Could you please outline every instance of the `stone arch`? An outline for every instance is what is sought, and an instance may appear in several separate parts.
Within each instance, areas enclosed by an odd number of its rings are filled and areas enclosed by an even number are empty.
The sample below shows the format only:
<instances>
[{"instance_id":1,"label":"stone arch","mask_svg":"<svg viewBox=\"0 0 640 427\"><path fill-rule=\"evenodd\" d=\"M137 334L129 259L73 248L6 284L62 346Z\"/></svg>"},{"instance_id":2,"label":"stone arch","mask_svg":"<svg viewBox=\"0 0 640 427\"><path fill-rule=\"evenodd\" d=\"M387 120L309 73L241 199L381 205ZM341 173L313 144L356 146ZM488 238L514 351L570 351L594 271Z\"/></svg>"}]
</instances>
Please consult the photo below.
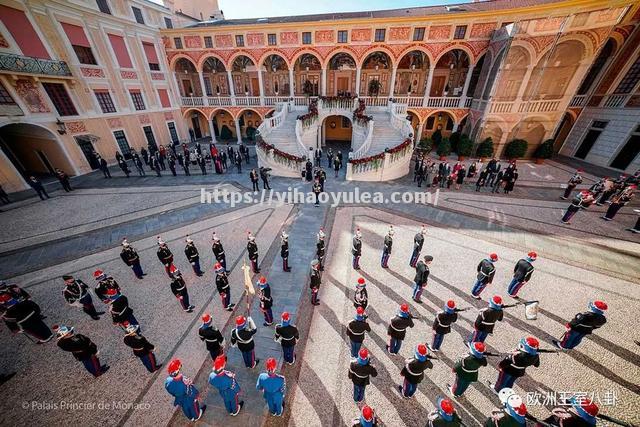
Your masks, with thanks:
<instances>
[{"instance_id":1,"label":"stone arch","mask_svg":"<svg viewBox=\"0 0 640 427\"><path fill-rule=\"evenodd\" d=\"M270 49L265 52L257 59L257 63L260 67L264 66L264 63L266 59L273 55L275 55L279 57L283 60L286 65L288 70L292 66L293 62L289 61L289 60L285 52L279 49Z\"/></svg>"},{"instance_id":2,"label":"stone arch","mask_svg":"<svg viewBox=\"0 0 640 427\"><path fill-rule=\"evenodd\" d=\"M234 93L238 96L246 95L247 96L260 96L259 87L258 69L256 63L252 57L244 53L241 52L236 54L229 59L227 69L231 71L233 84Z\"/></svg>"},{"instance_id":3,"label":"stone arch","mask_svg":"<svg viewBox=\"0 0 640 427\"><path fill-rule=\"evenodd\" d=\"M292 62L292 66L294 71L294 94L297 96L309 95L310 96L319 96L322 92L322 64L321 57L316 53L310 50L304 50L299 53Z\"/></svg>"},{"instance_id":4,"label":"stone arch","mask_svg":"<svg viewBox=\"0 0 640 427\"><path fill-rule=\"evenodd\" d=\"M467 47L458 43L457 45L454 45L442 52L434 58L434 63L437 67L438 62L446 55L456 50L462 50L466 55L467 60L469 65L473 64L475 57L472 51Z\"/></svg>"},{"instance_id":5,"label":"stone arch","mask_svg":"<svg viewBox=\"0 0 640 427\"><path fill-rule=\"evenodd\" d=\"M430 96L434 97L449 96L462 96L462 93L469 68L472 64L471 57L467 49L461 49L457 47L447 50L437 57L435 64L434 73L431 81Z\"/></svg>"},{"instance_id":6,"label":"stone arch","mask_svg":"<svg viewBox=\"0 0 640 427\"><path fill-rule=\"evenodd\" d=\"M198 70L199 69L197 64L192 58L185 54L178 54L171 58L169 65L170 69L175 72L177 63L181 60L185 60L192 64L194 68L194 69Z\"/></svg>"},{"instance_id":7,"label":"stone arch","mask_svg":"<svg viewBox=\"0 0 640 427\"><path fill-rule=\"evenodd\" d=\"M611 62L620 45L615 38L611 37L606 40L606 41L602 48L591 64L589 69L583 79L576 93L579 95L584 95L589 91L595 82L603 73L607 69L606 65Z\"/></svg>"},{"instance_id":8,"label":"stone arch","mask_svg":"<svg viewBox=\"0 0 640 427\"><path fill-rule=\"evenodd\" d=\"M429 64L435 64L434 57L432 56L432 52L429 51L425 46L419 45L412 45L405 49L397 56L399 61L407 54L415 50L415 51L419 51L423 53L427 56Z\"/></svg>"},{"instance_id":9,"label":"stone arch","mask_svg":"<svg viewBox=\"0 0 640 427\"><path fill-rule=\"evenodd\" d=\"M263 118L261 114L257 110L250 108L243 108L236 113L235 119L238 123L240 128L242 137L252 141L255 139L256 130L262 122Z\"/></svg>"},{"instance_id":10,"label":"stone arch","mask_svg":"<svg viewBox=\"0 0 640 427\"><path fill-rule=\"evenodd\" d=\"M400 57L396 65L397 71L394 91L394 95L405 96L424 96L425 89L431 62L429 56L422 50L418 49L414 49L408 51Z\"/></svg>"},{"instance_id":11,"label":"stone arch","mask_svg":"<svg viewBox=\"0 0 640 427\"><path fill-rule=\"evenodd\" d=\"M525 77L532 63L532 58L528 50L522 46L517 45L511 47L508 51L503 63L502 69L495 93L493 98L498 102L513 101L516 99L521 87L525 82Z\"/></svg>"},{"instance_id":12,"label":"stone arch","mask_svg":"<svg viewBox=\"0 0 640 427\"><path fill-rule=\"evenodd\" d=\"M211 58L213 58L217 59L221 63L225 70L225 72L228 68L227 67L226 61L220 56L214 53L208 52L206 54L201 57L197 64L197 68L199 71L203 71L205 62Z\"/></svg>"},{"instance_id":13,"label":"stone arch","mask_svg":"<svg viewBox=\"0 0 640 427\"><path fill-rule=\"evenodd\" d=\"M361 69L360 78L361 82L359 96L390 96L391 75L393 67L392 57L382 49L376 49L371 51L364 58L360 64Z\"/></svg>"},{"instance_id":14,"label":"stone arch","mask_svg":"<svg viewBox=\"0 0 640 427\"><path fill-rule=\"evenodd\" d=\"M430 137L434 132L439 129L443 137L448 137L453 131L453 129L457 122L455 114L445 109L440 109L433 112L426 116L422 124L422 137L428 136Z\"/></svg>"},{"instance_id":15,"label":"stone arch","mask_svg":"<svg viewBox=\"0 0 640 427\"><path fill-rule=\"evenodd\" d=\"M328 52L322 62L323 68L328 69L330 68L330 64L333 58L340 54L346 54L352 58L354 64L354 68L358 66L358 59L357 61L358 56L353 50L342 47L337 47Z\"/></svg>"},{"instance_id":16,"label":"stone arch","mask_svg":"<svg viewBox=\"0 0 640 427\"><path fill-rule=\"evenodd\" d=\"M294 68L299 59L304 55L310 55L316 58L320 64L320 65L322 69L323 63L323 59L322 55L318 52L314 50L310 49L302 49L298 51L291 57L291 58L290 62Z\"/></svg>"},{"instance_id":17,"label":"stone arch","mask_svg":"<svg viewBox=\"0 0 640 427\"><path fill-rule=\"evenodd\" d=\"M290 83L289 74L290 66L285 58L279 54L273 52L272 54L265 56L259 66L258 65L259 72L263 74L263 87L265 96L278 96L282 95L289 96L290 92Z\"/></svg>"},{"instance_id":18,"label":"stone arch","mask_svg":"<svg viewBox=\"0 0 640 427\"><path fill-rule=\"evenodd\" d=\"M208 118L207 114L202 110L198 108L192 107L190 107L183 111L182 116L183 114L183 118L184 118L188 117L188 113L195 112L197 112L201 114L206 118Z\"/></svg>"},{"instance_id":19,"label":"stone arch","mask_svg":"<svg viewBox=\"0 0 640 427\"><path fill-rule=\"evenodd\" d=\"M388 69L392 69L395 65L394 60L394 53L389 49L384 46L378 45L372 47L366 51L361 54L359 63L356 65L364 69L365 62L376 53L381 53L387 56L388 64Z\"/></svg>"},{"instance_id":20,"label":"stone arch","mask_svg":"<svg viewBox=\"0 0 640 427\"><path fill-rule=\"evenodd\" d=\"M358 86L358 82L356 82L356 72L357 62L354 55L346 51L338 51L328 58L327 65L327 95L357 95L356 90Z\"/></svg>"},{"instance_id":21,"label":"stone arch","mask_svg":"<svg viewBox=\"0 0 640 427\"><path fill-rule=\"evenodd\" d=\"M234 117L234 114L230 111L227 109L223 107L219 108L212 109L208 117L209 120L213 120L213 119L218 113L222 112L228 114L232 117Z\"/></svg>"},{"instance_id":22,"label":"stone arch","mask_svg":"<svg viewBox=\"0 0 640 427\"><path fill-rule=\"evenodd\" d=\"M196 65L191 58L185 57L181 57L175 61L173 69L179 87L180 95L183 97L198 97L203 96L204 90L201 85L198 69Z\"/></svg>"}]
</instances>

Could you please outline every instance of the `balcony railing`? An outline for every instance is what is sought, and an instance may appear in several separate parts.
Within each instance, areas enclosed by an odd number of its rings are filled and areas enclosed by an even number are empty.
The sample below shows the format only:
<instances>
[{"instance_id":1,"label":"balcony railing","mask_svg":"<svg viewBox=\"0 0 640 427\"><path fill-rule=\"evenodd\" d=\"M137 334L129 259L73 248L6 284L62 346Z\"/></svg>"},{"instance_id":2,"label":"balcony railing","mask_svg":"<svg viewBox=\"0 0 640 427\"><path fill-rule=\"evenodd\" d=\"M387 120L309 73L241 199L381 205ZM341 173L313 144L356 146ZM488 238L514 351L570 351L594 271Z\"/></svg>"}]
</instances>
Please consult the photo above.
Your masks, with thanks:
<instances>
[{"instance_id":1,"label":"balcony railing","mask_svg":"<svg viewBox=\"0 0 640 427\"><path fill-rule=\"evenodd\" d=\"M628 100L629 96L628 94L614 94L605 96L601 104L602 107L609 108L620 108L624 107Z\"/></svg>"},{"instance_id":2,"label":"balcony railing","mask_svg":"<svg viewBox=\"0 0 640 427\"><path fill-rule=\"evenodd\" d=\"M514 102L512 101L501 101L499 102L492 102L491 105L490 109L490 113L511 113L513 108Z\"/></svg>"},{"instance_id":3,"label":"balcony railing","mask_svg":"<svg viewBox=\"0 0 640 427\"><path fill-rule=\"evenodd\" d=\"M20 73L54 76L71 77L72 74L66 62L57 60L52 60L32 57L19 55L2 53L0 56L0 71L6 71Z\"/></svg>"},{"instance_id":4,"label":"balcony railing","mask_svg":"<svg viewBox=\"0 0 640 427\"><path fill-rule=\"evenodd\" d=\"M550 112L557 111L560 104L560 100L538 100L534 101L525 102L521 103L518 109L518 112Z\"/></svg>"},{"instance_id":5,"label":"balcony railing","mask_svg":"<svg viewBox=\"0 0 640 427\"><path fill-rule=\"evenodd\" d=\"M586 105L587 97L587 95L575 95L570 102L569 106L572 107L582 107Z\"/></svg>"}]
</instances>

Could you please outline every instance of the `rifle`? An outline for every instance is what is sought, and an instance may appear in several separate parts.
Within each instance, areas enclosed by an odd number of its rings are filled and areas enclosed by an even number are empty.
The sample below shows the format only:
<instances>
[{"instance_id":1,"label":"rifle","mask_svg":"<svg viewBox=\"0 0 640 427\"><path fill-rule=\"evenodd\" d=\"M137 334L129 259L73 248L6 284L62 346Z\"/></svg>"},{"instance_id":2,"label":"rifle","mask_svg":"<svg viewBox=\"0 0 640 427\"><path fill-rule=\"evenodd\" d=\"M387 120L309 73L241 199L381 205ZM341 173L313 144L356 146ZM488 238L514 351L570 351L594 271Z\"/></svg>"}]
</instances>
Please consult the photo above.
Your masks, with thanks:
<instances>
[{"instance_id":1,"label":"rifle","mask_svg":"<svg viewBox=\"0 0 640 427\"><path fill-rule=\"evenodd\" d=\"M459 308L454 309L454 312L462 312L467 311L471 309L471 307L466 307L468 308L458 309Z\"/></svg>"},{"instance_id":2,"label":"rifle","mask_svg":"<svg viewBox=\"0 0 640 427\"><path fill-rule=\"evenodd\" d=\"M484 356L493 357L500 357L504 356L503 354L487 352L484 352L483 354Z\"/></svg>"},{"instance_id":3,"label":"rifle","mask_svg":"<svg viewBox=\"0 0 640 427\"><path fill-rule=\"evenodd\" d=\"M537 352L540 353L560 353L560 350L546 349L538 349Z\"/></svg>"},{"instance_id":4,"label":"rifle","mask_svg":"<svg viewBox=\"0 0 640 427\"><path fill-rule=\"evenodd\" d=\"M504 305L502 307L503 309L508 308L516 307L516 306L524 304L527 301L521 301L523 302L518 302L514 304Z\"/></svg>"}]
</instances>

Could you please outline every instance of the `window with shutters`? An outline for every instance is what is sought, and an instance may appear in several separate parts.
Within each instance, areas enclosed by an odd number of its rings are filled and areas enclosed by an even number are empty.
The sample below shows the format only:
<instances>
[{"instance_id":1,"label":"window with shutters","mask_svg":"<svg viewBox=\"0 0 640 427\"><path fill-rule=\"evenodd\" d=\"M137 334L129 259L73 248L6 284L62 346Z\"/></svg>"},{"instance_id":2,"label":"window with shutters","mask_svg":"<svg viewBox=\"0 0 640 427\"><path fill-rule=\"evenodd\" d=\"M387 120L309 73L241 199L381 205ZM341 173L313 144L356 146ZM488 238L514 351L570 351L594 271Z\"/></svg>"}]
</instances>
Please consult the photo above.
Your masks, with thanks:
<instances>
[{"instance_id":1,"label":"window with shutters","mask_svg":"<svg viewBox=\"0 0 640 427\"><path fill-rule=\"evenodd\" d=\"M413 41L423 41L425 32L425 27L417 27L419 28L415 28L413 34Z\"/></svg>"},{"instance_id":2,"label":"window with shutters","mask_svg":"<svg viewBox=\"0 0 640 427\"><path fill-rule=\"evenodd\" d=\"M302 43L305 44L311 44L312 41L311 32L303 32L302 35Z\"/></svg>"},{"instance_id":3,"label":"window with shutters","mask_svg":"<svg viewBox=\"0 0 640 427\"><path fill-rule=\"evenodd\" d=\"M105 90L96 90L94 92L97 100L103 113L112 113L116 112L116 108L114 104L110 95L109 91Z\"/></svg>"},{"instance_id":4,"label":"window with shutters","mask_svg":"<svg viewBox=\"0 0 640 427\"><path fill-rule=\"evenodd\" d=\"M143 49L148 62L149 69L153 71L159 71L160 69L159 61L155 47L153 43L142 42Z\"/></svg>"},{"instance_id":5,"label":"window with shutters","mask_svg":"<svg viewBox=\"0 0 640 427\"><path fill-rule=\"evenodd\" d=\"M454 34L454 39L464 39L466 34L467 26L465 25L461 25L463 26L456 26Z\"/></svg>"},{"instance_id":6,"label":"window with shutters","mask_svg":"<svg viewBox=\"0 0 640 427\"><path fill-rule=\"evenodd\" d=\"M113 132L113 134L122 155L128 158L131 150L129 145L125 134L123 130L117 130Z\"/></svg>"},{"instance_id":7,"label":"window with shutters","mask_svg":"<svg viewBox=\"0 0 640 427\"><path fill-rule=\"evenodd\" d=\"M239 47L243 47L244 45L244 40L243 35L237 35L235 36L236 46Z\"/></svg>"},{"instance_id":8,"label":"window with shutters","mask_svg":"<svg viewBox=\"0 0 640 427\"><path fill-rule=\"evenodd\" d=\"M97 65L97 61L93 55L91 48L82 46L72 45L74 51L78 59L81 64L93 65Z\"/></svg>"},{"instance_id":9,"label":"window with shutters","mask_svg":"<svg viewBox=\"0 0 640 427\"><path fill-rule=\"evenodd\" d=\"M182 49L183 47L181 38L177 37L175 37L174 40L174 44L176 49Z\"/></svg>"},{"instance_id":10,"label":"window with shutters","mask_svg":"<svg viewBox=\"0 0 640 427\"><path fill-rule=\"evenodd\" d=\"M172 21L171 18L165 17L164 16L165 27L168 29L172 29L173 27Z\"/></svg>"},{"instance_id":11,"label":"window with shutters","mask_svg":"<svg viewBox=\"0 0 640 427\"><path fill-rule=\"evenodd\" d=\"M64 84L58 83L42 83L43 86L46 92L60 116L67 116L78 115L77 111L71 99L66 90Z\"/></svg>"},{"instance_id":12,"label":"window with shutters","mask_svg":"<svg viewBox=\"0 0 640 427\"><path fill-rule=\"evenodd\" d=\"M144 126L143 129L149 147L153 147L156 151L158 149L151 125L149 126Z\"/></svg>"},{"instance_id":13,"label":"window with shutters","mask_svg":"<svg viewBox=\"0 0 640 427\"><path fill-rule=\"evenodd\" d=\"M337 36L338 43L347 43L348 39L348 31L346 30L339 30Z\"/></svg>"},{"instance_id":14,"label":"window with shutters","mask_svg":"<svg viewBox=\"0 0 640 427\"><path fill-rule=\"evenodd\" d=\"M625 94L630 93L637 84L640 79L640 57L638 57L635 62L627 72L623 79L621 81L614 93Z\"/></svg>"},{"instance_id":15,"label":"window with shutters","mask_svg":"<svg viewBox=\"0 0 640 427\"><path fill-rule=\"evenodd\" d=\"M213 44L212 37L210 36L205 36L204 39L204 43L206 48L213 48Z\"/></svg>"},{"instance_id":16,"label":"window with shutters","mask_svg":"<svg viewBox=\"0 0 640 427\"><path fill-rule=\"evenodd\" d=\"M386 30L384 29L376 29L375 32L375 42L381 42L385 41Z\"/></svg>"},{"instance_id":17,"label":"window with shutters","mask_svg":"<svg viewBox=\"0 0 640 427\"><path fill-rule=\"evenodd\" d=\"M130 91L131 98L133 102L135 109L139 111L141 110L145 110L146 109L143 97L141 92L137 90L135 91Z\"/></svg>"},{"instance_id":18,"label":"window with shutters","mask_svg":"<svg viewBox=\"0 0 640 427\"><path fill-rule=\"evenodd\" d=\"M136 7L132 7L132 9L136 22L140 24L145 24L144 18L142 13L141 9L140 9Z\"/></svg>"},{"instance_id":19,"label":"window with shutters","mask_svg":"<svg viewBox=\"0 0 640 427\"><path fill-rule=\"evenodd\" d=\"M277 39L276 34L268 34L268 45L273 46L275 46L277 43Z\"/></svg>"},{"instance_id":20,"label":"window with shutters","mask_svg":"<svg viewBox=\"0 0 640 427\"><path fill-rule=\"evenodd\" d=\"M171 141L175 144L179 142L179 138L177 132L174 122L168 122L167 125L169 130Z\"/></svg>"},{"instance_id":21,"label":"window with shutters","mask_svg":"<svg viewBox=\"0 0 640 427\"><path fill-rule=\"evenodd\" d=\"M111 13L109 5L107 0L96 0L97 5L100 11L103 13L111 15Z\"/></svg>"}]
</instances>

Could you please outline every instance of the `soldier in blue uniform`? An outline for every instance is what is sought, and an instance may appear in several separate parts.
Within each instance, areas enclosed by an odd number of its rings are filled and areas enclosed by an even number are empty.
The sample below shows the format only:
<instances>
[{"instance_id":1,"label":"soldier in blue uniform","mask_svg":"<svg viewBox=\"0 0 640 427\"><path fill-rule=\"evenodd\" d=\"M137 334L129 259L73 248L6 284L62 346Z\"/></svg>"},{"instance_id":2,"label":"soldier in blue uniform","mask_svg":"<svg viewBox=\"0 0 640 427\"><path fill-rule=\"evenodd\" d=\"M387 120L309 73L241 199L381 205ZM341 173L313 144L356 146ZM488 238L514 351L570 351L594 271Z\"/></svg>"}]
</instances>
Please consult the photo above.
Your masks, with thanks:
<instances>
[{"instance_id":1,"label":"soldier in blue uniform","mask_svg":"<svg viewBox=\"0 0 640 427\"><path fill-rule=\"evenodd\" d=\"M422 344L417 344L413 359L407 359L403 368L402 369L400 374L404 379L403 385L399 385L398 389L403 397L408 398L412 397L415 393L419 384L424 378L424 370L433 368L433 363L428 358L428 350L426 345Z\"/></svg>"},{"instance_id":2,"label":"soldier in blue uniform","mask_svg":"<svg viewBox=\"0 0 640 427\"><path fill-rule=\"evenodd\" d=\"M477 279L475 283L472 288L471 295L477 299L481 299L480 295L487 285L492 283L495 273L495 268L494 263L498 261L498 255L494 253L491 253L488 258L483 259L477 266Z\"/></svg>"},{"instance_id":3,"label":"soldier in blue uniform","mask_svg":"<svg viewBox=\"0 0 640 427\"><path fill-rule=\"evenodd\" d=\"M373 427L378 426L377 418L373 409L367 405L364 405L362 408L361 414L359 418L354 419L352 423L352 427Z\"/></svg>"},{"instance_id":4,"label":"soldier in blue uniform","mask_svg":"<svg viewBox=\"0 0 640 427\"><path fill-rule=\"evenodd\" d=\"M194 305L190 304L188 290L185 282L181 274L180 270L176 268L172 264L171 268L171 272L172 280L170 284L171 291L178 300L182 308L185 312L191 313L195 307Z\"/></svg>"},{"instance_id":5,"label":"soldier in blue uniform","mask_svg":"<svg viewBox=\"0 0 640 427\"><path fill-rule=\"evenodd\" d=\"M138 279L142 279L146 275L143 271L140 263L140 259L138 254L136 250L129 244L125 237L122 242L122 250L120 256L123 261L127 266L131 267L135 275Z\"/></svg>"},{"instance_id":6,"label":"soldier in blue uniform","mask_svg":"<svg viewBox=\"0 0 640 427\"><path fill-rule=\"evenodd\" d=\"M486 427L520 427L526 425L526 421L527 409L520 396L516 394L511 388L504 388L499 394L499 398L504 408L494 410L489 418L485 422L483 426Z\"/></svg>"},{"instance_id":7,"label":"soldier in blue uniform","mask_svg":"<svg viewBox=\"0 0 640 427\"><path fill-rule=\"evenodd\" d=\"M427 427L459 427L463 425L461 419L455 410L453 403L448 399L442 398L438 398L437 403L437 408L429 413L427 417L428 421Z\"/></svg>"},{"instance_id":8,"label":"soldier in blue uniform","mask_svg":"<svg viewBox=\"0 0 640 427\"><path fill-rule=\"evenodd\" d=\"M445 335L451 332L451 325L457 321L457 313L465 310L457 309L454 300L448 300L444 306L444 310L436 314L433 325L433 338L432 343L428 345L429 349L436 352L440 350Z\"/></svg>"},{"instance_id":9,"label":"soldier in blue uniform","mask_svg":"<svg viewBox=\"0 0 640 427\"><path fill-rule=\"evenodd\" d=\"M353 303L355 308L361 307L366 310L368 303L368 293L366 287L366 282L364 278L360 277L357 282L356 287L354 294L354 301Z\"/></svg>"},{"instance_id":10,"label":"soldier in blue uniform","mask_svg":"<svg viewBox=\"0 0 640 427\"><path fill-rule=\"evenodd\" d=\"M251 263L253 273L257 274L261 272L258 266L258 249L257 244L255 240L255 236L253 236L251 232L248 232L247 239L248 240L247 245L247 250L249 259Z\"/></svg>"},{"instance_id":11,"label":"soldier in blue uniform","mask_svg":"<svg viewBox=\"0 0 640 427\"><path fill-rule=\"evenodd\" d=\"M230 342L233 347L237 346L241 352L246 368L255 368L260 360L255 358L255 344L253 338L257 330L256 326L251 317L246 318L243 316L237 316L235 321L236 327L232 330Z\"/></svg>"},{"instance_id":12,"label":"soldier in blue uniform","mask_svg":"<svg viewBox=\"0 0 640 427\"><path fill-rule=\"evenodd\" d=\"M153 351L155 348L144 336L139 333L139 327L136 325L129 325L127 324L125 328L125 335L123 339L124 343L133 350L133 354L138 357L149 372L154 372L162 366L158 365Z\"/></svg>"},{"instance_id":13,"label":"soldier in blue uniform","mask_svg":"<svg viewBox=\"0 0 640 427\"><path fill-rule=\"evenodd\" d=\"M507 356L498 364L499 370L499 375L493 389L498 392L504 388L512 388L515 380L525 375L527 366L540 367L539 350L539 341L533 337L527 337L520 340L517 350Z\"/></svg>"},{"instance_id":14,"label":"soldier in blue uniform","mask_svg":"<svg viewBox=\"0 0 640 427\"><path fill-rule=\"evenodd\" d=\"M393 241L394 230L392 225L390 225L388 232L384 239L384 244L382 253L381 264L381 268L388 268L388 263L392 249Z\"/></svg>"},{"instance_id":15,"label":"soldier in blue uniform","mask_svg":"<svg viewBox=\"0 0 640 427\"><path fill-rule=\"evenodd\" d=\"M235 377L235 373L224 369L226 364L226 358L223 354L215 358L213 371L209 376L209 383L217 389L224 402L225 408L231 416L237 416L244 404L244 401L239 401L239 394L241 393L241 389Z\"/></svg>"},{"instance_id":16,"label":"soldier in blue uniform","mask_svg":"<svg viewBox=\"0 0 640 427\"><path fill-rule=\"evenodd\" d=\"M565 334L558 340L553 340L553 344L557 347L564 350L570 350L575 348L582 340L585 336L591 334L596 329L601 327L606 323L606 319L604 313L608 308L607 304L602 301L589 302L589 311L576 314L574 318L567 324Z\"/></svg>"},{"instance_id":17,"label":"soldier in blue uniform","mask_svg":"<svg viewBox=\"0 0 640 427\"><path fill-rule=\"evenodd\" d=\"M469 344L469 355L460 358L455 364L453 370L455 374L455 380L449 390L453 396L458 397L464 393L471 383L478 381L478 372L480 367L487 366L487 360L485 356L485 344L482 342L474 342Z\"/></svg>"},{"instance_id":18,"label":"soldier in blue uniform","mask_svg":"<svg viewBox=\"0 0 640 427\"><path fill-rule=\"evenodd\" d=\"M281 316L281 323L277 324L275 328L274 340L280 343L282 348L284 361L290 365L294 364L296 359L295 352L295 346L299 338L299 333L297 327L294 325L290 324L290 314L287 312L283 312Z\"/></svg>"},{"instance_id":19,"label":"soldier in blue uniform","mask_svg":"<svg viewBox=\"0 0 640 427\"><path fill-rule=\"evenodd\" d=\"M310 273L311 305L320 305L318 294L321 283L320 264L318 260L314 260L311 262Z\"/></svg>"},{"instance_id":20,"label":"soldier in blue uniform","mask_svg":"<svg viewBox=\"0 0 640 427\"><path fill-rule=\"evenodd\" d=\"M224 249L222 244L219 238L215 232L213 232L212 239L213 240L212 247L212 252L213 252L217 262L221 264L222 268L227 272L226 263L226 257Z\"/></svg>"},{"instance_id":21,"label":"soldier in blue uniform","mask_svg":"<svg viewBox=\"0 0 640 427\"><path fill-rule=\"evenodd\" d=\"M476 342L484 342L488 335L493 333L494 326L497 321L502 321L504 313L503 312L503 301L501 297L497 295L495 295L489 300L488 307L480 311L474 323L474 331L471 335L468 341L469 343Z\"/></svg>"},{"instance_id":22,"label":"soldier in blue uniform","mask_svg":"<svg viewBox=\"0 0 640 427\"><path fill-rule=\"evenodd\" d=\"M512 280L508 287L508 293L510 297L515 298L520 290L530 279L534 270L532 263L537 259L537 252L532 251L527 254L527 257L519 260L514 267L514 275Z\"/></svg>"},{"instance_id":23,"label":"soldier in blue uniform","mask_svg":"<svg viewBox=\"0 0 640 427\"><path fill-rule=\"evenodd\" d=\"M63 275L62 278L65 283L65 287L63 290L63 296L69 305L77 306L81 306L84 312L90 316L94 320L99 320L100 318L98 313L95 308L90 294L88 291L88 286L81 279L74 279L74 277L70 275Z\"/></svg>"},{"instance_id":24,"label":"soldier in blue uniform","mask_svg":"<svg viewBox=\"0 0 640 427\"><path fill-rule=\"evenodd\" d=\"M367 322L364 307L357 307L355 318L347 325L347 334L350 340L351 356L352 359L356 359L365 337L365 332L371 332L370 326Z\"/></svg>"},{"instance_id":25,"label":"soldier in blue uniform","mask_svg":"<svg viewBox=\"0 0 640 427\"><path fill-rule=\"evenodd\" d=\"M215 283L216 281L216 287L219 293L221 299L222 305L227 311L232 311L235 304L230 302L230 288L227 271L225 269L223 263L218 262L214 265L214 269L216 274Z\"/></svg>"},{"instance_id":26,"label":"soldier in blue uniform","mask_svg":"<svg viewBox=\"0 0 640 427\"><path fill-rule=\"evenodd\" d=\"M186 244L184 252L193 269L195 274L199 277L205 274L202 271L200 266L199 253L195 245L193 240L187 235L185 240Z\"/></svg>"},{"instance_id":27,"label":"soldier in blue uniform","mask_svg":"<svg viewBox=\"0 0 640 427\"><path fill-rule=\"evenodd\" d=\"M165 381L165 388L169 394L174 397L174 406L180 406L184 414L189 420L194 421L199 420L206 409L206 405L200 406L198 389L193 384L192 380L182 375L181 370L182 365L179 359L172 359L167 368L169 375Z\"/></svg>"},{"instance_id":28,"label":"soldier in blue uniform","mask_svg":"<svg viewBox=\"0 0 640 427\"><path fill-rule=\"evenodd\" d=\"M427 284L428 278L430 271L428 265L433 261L433 257L429 255L425 255L423 259L417 262L415 266L416 272L414 279L414 288L412 297L414 301L418 303L422 303L421 298L422 293Z\"/></svg>"},{"instance_id":29,"label":"soldier in blue uniform","mask_svg":"<svg viewBox=\"0 0 640 427\"><path fill-rule=\"evenodd\" d=\"M168 247L165 241L158 235L157 242L159 246L157 252L157 256L165 268L167 274L171 279L171 268L174 267L173 263L174 259L173 255L171 251Z\"/></svg>"},{"instance_id":30,"label":"soldier in blue uniform","mask_svg":"<svg viewBox=\"0 0 640 427\"><path fill-rule=\"evenodd\" d=\"M87 337L81 334L74 334L74 328L61 325L54 325L53 328L57 336L57 346L64 351L71 352L75 359L82 362L86 370L91 373L94 377L98 377L107 371L109 367L105 365L101 365L97 355L97 346Z\"/></svg>"},{"instance_id":31,"label":"soldier in blue uniform","mask_svg":"<svg viewBox=\"0 0 640 427\"><path fill-rule=\"evenodd\" d=\"M110 300L107 295L107 291L111 289L116 289L119 293L120 289L119 284L111 276L107 276L102 270L99 269L94 272L94 278L98 283L94 291L97 297L105 304L109 304Z\"/></svg>"},{"instance_id":32,"label":"soldier in blue uniform","mask_svg":"<svg viewBox=\"0 0 640 427\"><path fill-rule=\"evenodd\" d=\"M352 247L351 251L353 256L352 267L356 270L360 270L359 262L362 252L361 232L359 228L357 228L352 241Z\"/></svg>"},{"instance_id":33,"label":"soldier in blue uniform","mask_svg":"<svg viewBox=\"0 0 640 427\"><path fill-rule=\"evenodd\" d=\"M110 306L109 310L114 324L119 326L125 331L124 323L127 322L131 325L139 326L139 323L133 313L133 311L129 306L127 297L125 296L115 289L107 289L107 295L110 301Z\"/></svg>"},{"instance_id":34,"label":"soldier in blue uniform","mask_svg":"<svg viewBox=\"0 0 640 427\"><path fill-rule=\"evenodd\" d=\"M319 263L319 271L324 271L325 244L325 234L323 228L321 228L317 234L316 253L316 258Z\"/></svg>"},{"instance_id":35,"label":"soldier in blue uniform","mask_svg":"<svg viewBox=\"0 0 640 427\"><path fill-rule=\"evenodd\" d=\"M283 270L285 272L290 272L291 270L288 263L289 253L289 249L288 234L283 230L281 234L281 254Z\"/></svg>"},{"instance_id":36,"label":"soldier in blue uniform","mask_svg":"<svg viewBox=\"0 0 640 427\"><path fill-rule=\"evenodd\" d=\"M358 354L358 358L352 361L349 369L348 378L352 380L354 387L354 393L353 397L355 402L358 403L363 401L365 397L365 387L370 384L370 376L377 377L377 370L370 363L368 350L365 348L361 348Z\"/></svg>"},{"instance_id":37,"label":"soldier in blue uniform","mask_svg":"<svg viewBox=\"0 0 640 427\"><path fill-rule=\"evenodd\" d=\"M261 276L258 282L260 304L260 308L263 313L264 319L263 326L271 326L273 323L273 311L272 313L273 300L270 287L265 277Z\"/></svg>"},{"instance_id":38,"label":"soldier in blue uniform","mask_svg":"<svg viewBox=\"0 0 640 427\"><path fill-rule=\"evenodd\" d=\"M286 381L284 376L276 373L277 363L274 358L268 358L266 361L266 373L261 373L258 378L256 385L256 389L259 391L263 391L263 396L267 402L269 413L275 416L282 416L283 410L284 396L286 392Z\"/></svg>"},{"instance_id":39,"label":"soldier in blue uniform","mask_svg":"<svg viewBox=\"0 0 640 427\"><path fill-rule=\"evenodd\" d=\"M421 251L424 243L424 237L426 234L426 227L422 225L421 231L414 236L414 241L413 250L409 265L415 268Z\"/></svg>"},{"instance_id":40,"label":"soldier in blue uniform","mask_svg":"<svg viewBox=\"0 0 640 427\"><path fill-rule=\"evenodd\" d=\"M212 318L210 314L206 313L202 316L202 324L198 332L200 339L205 342L207 350L208 350L213 361L219 356L223 354L223 350L224 338L220 332L212 323Z\"/></svg>"},{"instance_id":41,"label":"soldier in blue uniform","mask_svg":"<svg viewBox=\"0 0 640 427\"><path fill-rule=\"evenodd\" d=\"M400 306L398 313L392 318L389 326L387 332L390 338L389 344L385 347L390 354L398 354L402 343L405 337L407 328L414 328L414 323L410 313L408 304L404 303Z\"/></svg>"}]
</instances>

